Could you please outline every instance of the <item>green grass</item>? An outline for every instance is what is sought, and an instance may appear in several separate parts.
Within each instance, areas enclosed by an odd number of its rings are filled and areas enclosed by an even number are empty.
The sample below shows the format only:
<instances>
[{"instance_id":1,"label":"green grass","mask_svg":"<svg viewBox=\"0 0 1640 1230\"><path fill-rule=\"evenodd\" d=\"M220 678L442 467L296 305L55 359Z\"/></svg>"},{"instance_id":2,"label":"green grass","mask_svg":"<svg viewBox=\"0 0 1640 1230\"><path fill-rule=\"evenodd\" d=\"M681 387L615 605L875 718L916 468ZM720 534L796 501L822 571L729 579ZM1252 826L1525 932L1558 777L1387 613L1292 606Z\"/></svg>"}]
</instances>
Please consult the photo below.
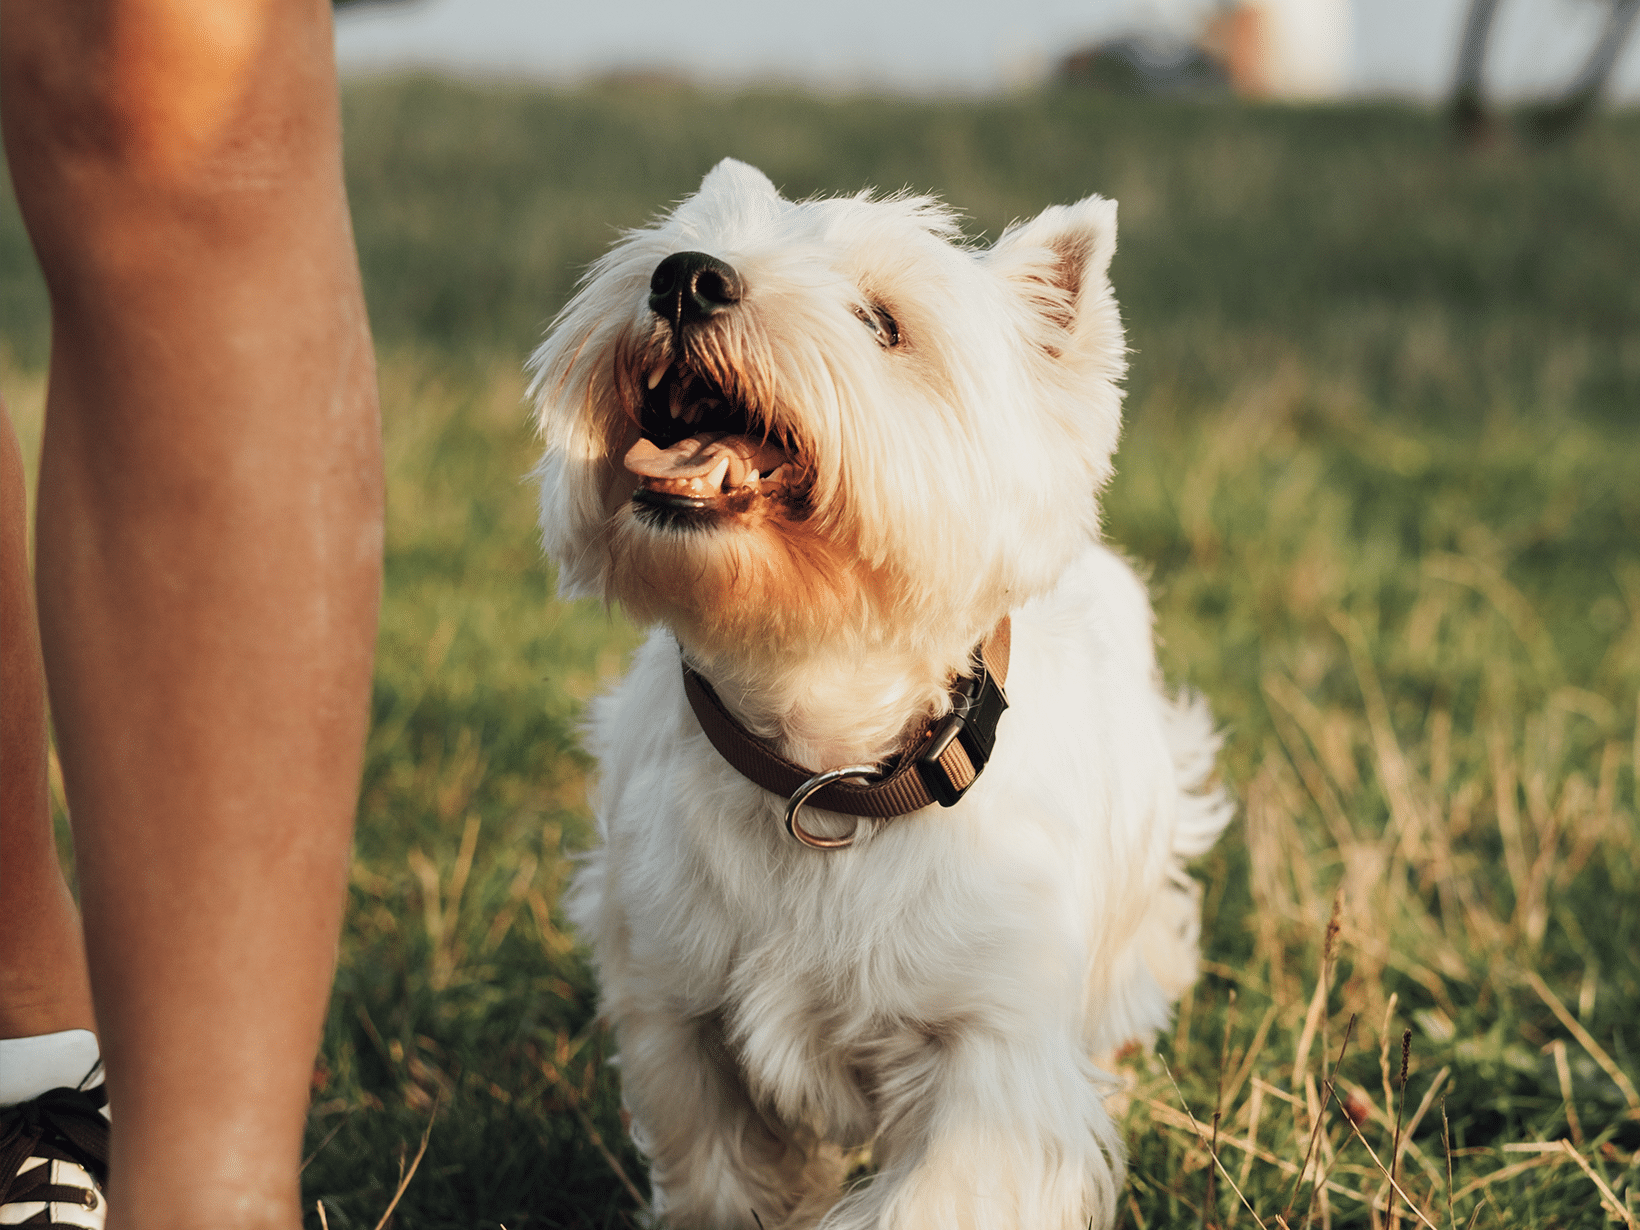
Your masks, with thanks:
<instances>
[{"instance_id":1,"label":"green grass","mask_svg":"<svg viewBox=\"0 0 1640 1230\"><path fill-rule=\"evenodd\" d=\"M1123 237L1113 272L1134 350L1126 435L1107 502L1110 536L1150 569L1168 676L1206 692L1228 736L1221 764L1242 816L1202 867L1208 971L1155 1053L1123 1059L1131 1180L1122 1201L1125 1226L1256 1224L1229 1186L1234 1179L1264 1224L1387 1225L1382 1175L1334 1108L1314 1133L1328 1075L1383 1110L1400 1101L1401 1031L1412 1030L1403 1129L1433 1089L1396 1172L1436 1226L1596 1227L1608 1222L1592 1172L1634 1210L1640 1121L1622 1082L1640 1082L1640 732L1640 115L1608 116L1566 148L1459 153L1430 114L1392 106L1298 109L1146 104L1053 93L942 103L611 84L565 94L409 79L351 85L346 95L349 181L383 370L390 485L387 591L350 915L316 1088L307 1189L334 1228L376 1225L432 1118L427 1148L393 1215L403 1228L629 1226L643 1170L623 1138L588 969L555 908L572 853L589 839L576 715L636 639L617 614L559 603L538 555L519 364L584 267L616 234L680 198L725 153L758 162L791 194L909 185L938 191L969 214L973 236L1094 190L1120 199ZM0 302L12 355L5 386L26 428L46 344L39 292L25 268L14 214L0 212ZM1360 1130L1386 1164L1395 1139L1393 1107ZM1292 1175L1312 1152L1328 1170L1324 1199ZM1342 900L1332 961L1322 951L1334 898Z\"/></svg>"}]
</instances>

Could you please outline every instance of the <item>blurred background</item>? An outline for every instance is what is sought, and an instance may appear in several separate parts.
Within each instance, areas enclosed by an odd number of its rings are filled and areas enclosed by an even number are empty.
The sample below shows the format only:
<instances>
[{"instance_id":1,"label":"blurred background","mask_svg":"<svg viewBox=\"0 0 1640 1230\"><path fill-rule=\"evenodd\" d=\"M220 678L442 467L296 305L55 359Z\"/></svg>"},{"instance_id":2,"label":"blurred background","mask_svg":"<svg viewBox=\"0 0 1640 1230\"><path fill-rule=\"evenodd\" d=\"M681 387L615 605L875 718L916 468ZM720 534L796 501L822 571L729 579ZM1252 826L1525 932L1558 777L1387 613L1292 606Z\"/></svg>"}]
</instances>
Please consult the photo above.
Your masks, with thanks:
<instances>
[{"instance_id":1,"label":"blurred background","mask_svg":"<svg viewBox=\"0 0 1640 1230\"><path fill-rule=\"evenodd\" d=\"M1186 48L1217 46L1221 60L1235 60L1239 89L1279 97L1395 96L1436 100L1448 89L1471 0L1260 0L1222 4L1209 0L1031 0L1005 5L969 0L887 4L858 0L809 5L710 0L686 6L646 0L611 7L554 5L535 0L412 0L356 5L341 18L338 35L339 61L349 72L416 66L473 73L502 74L563 85L612 72L658 72L718 86L781 82L829 91L853 89L976 94L1042 85L1072 56L1127 39L1146 43L1159 58ZM1516 0L1496 12L1490 52L1493 83L1505 98L1553 93L1563 88L1597 41L1611 6L1603 0ZM1640 57L1629 55L1614 73L1614 96L1640 98Z\"/></svg>"},{"instance_id":2,"label":"blurred background","mask_svg":"<svg viewBox=\"0 0 1640 1230\"><path fill-rule=\"evenodd\" d=\"M1108 535L1149 574L1167 678L1205 693L1226 736L1221 765L1240 817L1195 873L1204 884L1205 975L1155 1049L1120 1061L1130 1169L1122 1226L1266 1225L1633 1227L1640 1193L1640 344L1640 0L1275 0L1231 6L1118 0L918 3L549 5L526 0L429 0L344 6L338 19L348 183L380 362L389 486L386 592L354 873L336 994L313 1092L310 1227L468 1227L630 1227L645 1197L643 1166L626 1142L592 977L557 902L591 828L577 722L641 636L616 610L557 601L534 524L534 439L521 366L584 269L621 231L662 213L724 155L760 165L790 197L910 186L946 197L981 246L1011 221L1096 191L1119 200L1121 236L1112 274L1132 349L1123 444L1105 501ZM7 193L0 204L0 378L30 450L38 443L50 320L26 240ZM1349 1096L1360 1139L1327 1095Z\"/></svg>"}]
</instances>

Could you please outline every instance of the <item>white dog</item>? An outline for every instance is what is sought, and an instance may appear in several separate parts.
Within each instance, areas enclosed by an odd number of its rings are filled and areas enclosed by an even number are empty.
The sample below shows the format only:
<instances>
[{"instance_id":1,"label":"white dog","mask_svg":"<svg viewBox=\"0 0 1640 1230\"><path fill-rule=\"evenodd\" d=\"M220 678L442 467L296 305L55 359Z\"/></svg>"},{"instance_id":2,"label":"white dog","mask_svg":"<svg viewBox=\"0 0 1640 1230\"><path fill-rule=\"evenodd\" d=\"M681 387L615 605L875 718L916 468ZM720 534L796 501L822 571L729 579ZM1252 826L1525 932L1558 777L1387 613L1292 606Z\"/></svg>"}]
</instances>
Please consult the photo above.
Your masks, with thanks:
<instances>
[{"instance_id":1,"label":"white dog","mask_svg":"<svg viewBox=\"0 0 1640 1230\"><path fill-rule=\"evenodd\" d=\"M545 442L541 522L566 595L604 595L656 627L621 687L594 710L601 844L576 878L570 912L595 953L636 1144L650 1158L657 1221L676 1228L824 1227L828 1230L1076 1230L1110 1223L1122 1172L1122 1141L1102 1102L1111 1086L1091 1058L1156 1029L1195 974L1196 892L1181 865L1213 843L1229 808L1207 785L1217 744L1203 706L1173 703L1159 688L1146 594L1131 569L1101 544L1097 499L1118 437L1124 342L1106 271L1115 245L1115 204L1094 196L1011 228L986 252L961 245L953 215L930 198L785 200L758 170L726 160L666 219L628 235L594 267L532 362ZM844 1152L870 1142L876 1176L844 1194Z\"/></svg>"}]
</instances>

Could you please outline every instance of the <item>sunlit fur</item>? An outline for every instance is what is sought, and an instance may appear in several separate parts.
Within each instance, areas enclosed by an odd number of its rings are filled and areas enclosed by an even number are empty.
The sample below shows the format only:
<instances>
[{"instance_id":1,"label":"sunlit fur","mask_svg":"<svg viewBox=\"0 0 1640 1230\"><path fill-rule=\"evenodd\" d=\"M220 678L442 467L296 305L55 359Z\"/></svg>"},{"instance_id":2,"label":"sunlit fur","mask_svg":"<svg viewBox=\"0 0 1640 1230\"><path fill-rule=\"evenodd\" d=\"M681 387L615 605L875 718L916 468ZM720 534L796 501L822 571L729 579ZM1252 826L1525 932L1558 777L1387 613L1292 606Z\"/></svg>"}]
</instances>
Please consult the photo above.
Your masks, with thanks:
<instances>
[{"instance_id":1,"label":"sunlit fur","mask_svg":"<svg viewBox=\"0 0 1640 1230\"><path fill-rule=\"evenodd\" d=\"M566 594L605 596L656 627L624 682L594 708L589 745L600 761L600 845L575 878L570 912L595 954L636 1142L650 1159L658 1223L683 1229L1081 1230L1110 1224L1122 1171L1120 1139L1102 1103L1110 1085L1091 1058L1154 1032L1195 974L1196 896L1182 863L1209 847L1229 815L1209 783L1217 744L1205 708L1160 690L1146 593L1130 568L1100 542L1098 502L1117 440L1125 342L1106 273L1115 243L1116 205L1095 196L1012 227L986 251L961 244L952 214L933 199L905 196L786 201L756 169L726 160L669 217L625 237L593 268L532 362L546 453L540 469L543 532ZM651 526L629 502L637 480L623 469L647 372L672 352L671 327L646 304L655 266L675 251L705 251L740 273L745 297L685 335L685 352L774 433L794 439L810 471L807 516L761 505L712 529ZM976 642L1011 612L1014 653L993 762L959 805L860 826L854 847L829 853L800 847L781 829L781 801L740 776L709 745L683 695L679 646L739 718L791 759L817 770L886 758L947 699ZM875 1177L843 1192L843 1152L870 1141ZM880 306L899 324L900 344L885 347L858 315ZM855 821L811 811L810 828L843 833Z\"/></svg>"}]
</instances>

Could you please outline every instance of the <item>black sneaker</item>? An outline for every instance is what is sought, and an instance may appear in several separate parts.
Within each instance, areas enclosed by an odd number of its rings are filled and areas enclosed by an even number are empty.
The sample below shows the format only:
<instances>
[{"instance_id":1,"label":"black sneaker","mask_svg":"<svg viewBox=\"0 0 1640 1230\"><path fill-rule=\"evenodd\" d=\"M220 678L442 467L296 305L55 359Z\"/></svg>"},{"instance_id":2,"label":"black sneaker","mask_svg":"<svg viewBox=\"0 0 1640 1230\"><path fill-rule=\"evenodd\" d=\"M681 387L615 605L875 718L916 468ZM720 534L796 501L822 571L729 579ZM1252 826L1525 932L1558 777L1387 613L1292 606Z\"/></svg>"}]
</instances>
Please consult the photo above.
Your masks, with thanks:
<instances>
[{"instance_id":1,"label":"black sneaker","mask_svg":"<svg viewBox=\"0 0 1640 1230\"><path fill-rule=\"evenodd\" d=\"M105 1089L101 1086L88 1090L57 1088L22 1103L0 1107L0 1226L56 1227L103 1230L107 1218L103 1188L107 1178L109 1126L101 1111L107 1100Z\"/></svg>"}]
</instances>

